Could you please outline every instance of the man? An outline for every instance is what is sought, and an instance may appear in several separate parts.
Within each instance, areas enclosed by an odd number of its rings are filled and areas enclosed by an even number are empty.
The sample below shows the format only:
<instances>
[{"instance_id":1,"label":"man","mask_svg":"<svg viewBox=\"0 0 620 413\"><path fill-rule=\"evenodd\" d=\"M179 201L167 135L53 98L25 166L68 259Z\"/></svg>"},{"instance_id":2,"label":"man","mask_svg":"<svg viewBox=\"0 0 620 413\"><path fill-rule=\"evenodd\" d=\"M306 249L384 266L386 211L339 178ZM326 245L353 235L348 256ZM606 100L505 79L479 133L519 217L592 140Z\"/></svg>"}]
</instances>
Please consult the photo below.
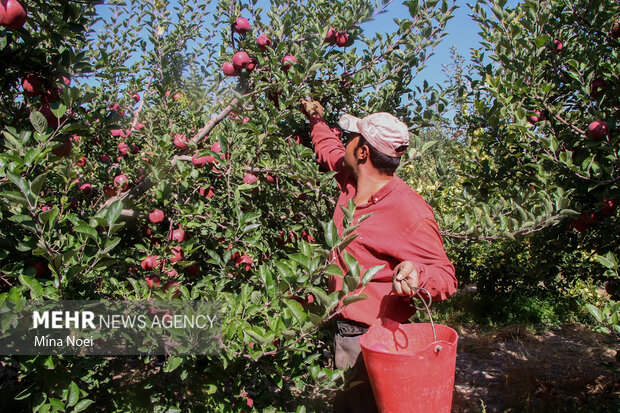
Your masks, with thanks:
<instances>
[{"instance_id":1,"label":"man","mask_svg":"<svg viewBox=\"0 0 620 413\"><path fill-rule=\"evenodd\" d=\"M441 236L431 208L420 195L394 174L409 142L407 125L388 113L375 113L360 119L348 114L342 116L338 125L350 136L345 146L323 119L323 109L317 101L301 101L301 110L310 122L312 129L312 140L319 163L338 173L336 177L340 192L334 214L334 223L342 236L344 213L339 206L347 206L351 199L355 204L354 225L360 216L373 212L355 231L358 236L346 249L365 270L376 265L385 265L362 290L368 298L346 306L339 315L338 328L335 339L335 363L337 368L352 368L348 382L363 382L337 394L334 408L338 412L377 412L361 353L359 338L376 320L391 319L402 323L407 321L415 311L411 299L414 287L422 287L429 291L434 302L446 299L454 292L457 286L453 265L446 256ZM342 277L329 277L329 292L342 289ZM340 256L336 262L346 275L348 268Z\"/></svg>"}]
</instances>

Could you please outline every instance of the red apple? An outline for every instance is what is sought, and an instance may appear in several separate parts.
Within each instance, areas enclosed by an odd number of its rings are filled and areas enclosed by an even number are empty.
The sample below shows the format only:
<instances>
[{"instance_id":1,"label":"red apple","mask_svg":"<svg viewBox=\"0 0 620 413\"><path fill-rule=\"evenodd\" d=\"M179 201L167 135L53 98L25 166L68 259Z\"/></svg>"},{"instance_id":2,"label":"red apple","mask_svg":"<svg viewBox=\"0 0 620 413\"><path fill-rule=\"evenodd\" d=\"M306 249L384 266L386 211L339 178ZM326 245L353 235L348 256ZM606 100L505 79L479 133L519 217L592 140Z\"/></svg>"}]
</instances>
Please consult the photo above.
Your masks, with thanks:
<instances>
[{"instance_id":1,"label":"red apple","mask_svg":"<svg viewBox=\"0 0 620 413\"><path fill-rule=\"evenodd\" d=\"M234 76L239 76L239 73L237 69L232 62L225 62L222 66L222 71L225 76L233 77Z\"/></svg>"},{"instance_id":2,"label":"red apple","mask_svg":"<svg viewBox=\"0 0 620 413\"><path fill-rule=\"evenodd\" d=\"M324 40L325 43L331 44L335 44L337 39L337 35L338 33L335 29L334 27L330 27L328 31Z\"/></svg>"},{"instance_id":3,"label":"red apple","mask_svg":"<svg viewBox=\"0 0 620 413\"><path fill-rule=\"evenodd\" d=\"M102 154L100 158L100 161L106 163L111 161L111 160L110 156L106 154Z\"/></svg>"},{"instance_id":4,"label":"red apple","mask_svg":"<svg viewBox=\"0 0 620 413\"><path fill-rule=\"evenodd\" d=\"M114 129L110 131L112 136L115 137L119 137L126 138L126 135L124 130L122 129Z\"/></svg>"},{"instance_id":5,"label":"red apple","mask_svg":"<svg viewBox=\"0 0 620 413\"><path fill-rule=\"evenodd\" d=\"M605 137L608 133L608 125L603 121L596 120L591 123L588 127L588 133L591 137L601 139Z\"/></svg>"},{"instance_id":6,"label":"red apple","mask_svg":"<svg viewBox=\"0 0 620 413\"><path fill-rule=\"evenodd\" d=\"M248 54L244 51L239 51L233 56L232 61L233 65L238 69L240 69L244 68L250 63L250 59Z\"/></svg>"},{"instance_id":7,"label":"red apple","mask_svg":"<svg viewBox=\"0 0 620 413\"><path fill-rule=\"evenodd\" d=\"M219 142L217 140L216 142L212 144L210 150L216 153L222 152L221 151L221 146Z\"/></svg>"},{"instance_id":8,"label":"red apple","mask_svg":"<svg viewBox=\"0 0 620 413\"><path fill-rule=\"evenodd\" d=\"M266 48L272 45L272 41L271 40L267 35L263 34L262 34L257 38L256 43L257 45L260 50L266 50Z\"/></svg>"},{"instance_id":9,"label":"red apple","mask_svg":"<svg viewBox=\"0 0 620 413\"><path fill-rule=\"evenodd\" d=\"M43 114L47 121L49 127L54 128L58 128L59 124L59 119L54 115L52 111L49 103L45 103L40 107L39 112Z\"/></svg>"},{"instance_id":10,"label":"red apple","mask_svg":"<svg viewBox=\"0 0 620 413\"><path fill-rule=\"evenodd\" d=\"M179 286L180 284L178 282L170 280L163 286L163 289L166 293L171 288L174 286ZM179 298L180 296L180 291L181 290L177 289L176 290L172 296L172 298Z\"/></svg>"},{"instance_id":11,"label":"red apple","mask_svg":"<svg viewBox=\"0 0 620 413\"><path fill-rule=\"evenodd\" d=\"M86 183L80 186L80 190L84 192L86 195L90 194L92 190L92 186L90 184Z\"/></svg>"},{"instance_id":12,"label":"red apple","mask_svg":"<svg viewBox=\"0 0 620 413\"><path fill-rule=\"evenodd\" d=\"M563 48L563 44L561 40L557 39L555 39L554 42L554 48L556 52L560 52Z\"/></svg>"},{"instance_id":13,"label":"red apple","mask_svg":"<svg viewBox=\"0 0 620 413\"><path fill-rule=\"evenodd\" d=\"M258 64L258 59L254 56L250 56L249 59L249 61L245 68L246 68L247 71L250 72L254 70Z\"/></svg>"},{"instance_id":14,"label":"red apple","mask_svg":"<svg viewBox=\"0 0 620 413\"><path fill-rule=\"evenodd\" d=\"M187 144L188 140L186 136L187 135L177 133L174 138L173 142L176 147L182 150L188 149L187 148Z\"/></svg>"},{"instance_id":15,"label":"red apple","mask_svg":"<svg viewBox=\"0 0 620 413\"><path fill-rule=\"evenodd\" d=\"M119 153L123 156L127 155L129 153L130 149L126 142L122 141L118 144L118 149Z\"/></svg>"},{"instance_id":16,"label":"red apple","mask_svg":"<svg viewBox=\"0 0 620 413\"><path fill-rule=\"evenodd\" d=\"M185 239L185 232L183 229L179 228L177 229L176 229L171 232L170 239L179 242L183 242Z\"/></svg>"},{"instance_id":17,"label":"red apple","mask_svg":"<svg viewBox=\"0 0 620 413\"><path fill-rule=\"evenodd\" d=\"M2 0L0 3L0 25L10 29L19 29L23 27L27 19L27 14L24 8L20 2L16 0Z\"/></svg>"},{"instance_id":18,"label":"red apple","mask_svg":"<svg viewBox=\"0 0 620 413\"><path fill-rule=\"evenodd\" d=\"M157 275L149 275L145 277L145 281L146 281L149 288L158 287L160 286L160 277Z\"/></svg>"},{"instance_id":19,"label":"red apple","mask_svg":"<svg viewBox=\"0 0 620 413\"><path fill-rule=\"evenodd\" d=\"M136 103L140 101L140 95L136 93L132 95L132 98Z\"/></svg>"},{"instance_id":20,"label":"red apple","mask_svg":"<svg viewBox=\"0 0 620 413\"><path fill-rule=\"evenodd\" d=\"M601 95L604 91L606 87L606 83L603 79L599 78L595 79L591 82L591 93L590 93L592 97L597 97Z\"/></svg>"},{"instance_id":21,"label":"red apple","mask_svg":"<svg viewBox=\"0 0 620 413\"><path fill-rule=\"evenodd\" d=\"M336 44L341 47L343 47L347 45L348 41L348 33L344 32L338 32L337 36L336 37Z\"/></svg>"},{"instance_id":22,"label":"red apple","mask_svg":"<svg viewBox=\"0 0 620 413\"><path fill-rule=\"evenodd\" d=\"M282 70L287 71L290 69L291 65L297 63L297 61L295 57L291 55L286 55L281 59L282 65Z\"/></svg>"},{"instance_id":23,"label":"red apple","mask_svg":"<svg viewBox=\"0 0 620 413\"><path fill-rule=\"evenodd\" d=\"M213 198L214 194L214 187L212 186L208 187L210 188L200 187L199 192L201 196L204 196L208 198Z\"/></svg>"},{"instance_id":24,"label":"red apple","mask_svg":"<svg viewBox=\"0 0 620 413\"><path fill-rule=\"evenodd\" d=\"M271 184L275 183L275 179L271 174L267 174L265 178L265 180L266 182Z\"/></svg>"},{"instance_id":25,"label":"red apple","mask_svg":"<svg viewBox=\"0 0 620 413\"><path fill-rule=\"evenodd\" d=\"M86 157L81 157L80 159L76 161L76 165L81 166L79 167L84 167L86 164Z\"/></svg>"},{"instance_id":26,"label":"red apple","mask_svg":"<svg viewBox=\"0 0 620 413\"><path fill-rule=\"evenodd\" d=\"M159 223L163 221L164 217L164 213L161 209L156 209L149 213L149 220L153 223Z\"/></svg>"},{"instance_id":27,"label":"red apple","mask_svg":"<svg viewBox=\"0 0 620 413\"><path fill-rule=\"evenodd\" d=\"M184 257L184 253L183 249L179 246L178 246L171 248L172 258L170 258L170 262L174 263L175 262L181 261Z\"/></svg>"},{"instance_id":28,"label":"red apple","mask_svg":"<svg viewBox=\"0 0 620 413\"><path fill-rule=\"evenodd\" d=\"M43 94L45 90L44 79L38 75L31 73L24 78L22 85L23 89L27 95L32 97L39 96ZM2 9L1 2L0 4L0 10Z\"/></svg>"},{"instance_id":29,"label":"red apple","mask_svg":"<svg viewBox=\"0 0 620 413\"><path fill-rule=\"evenodd\" d=\"M620 37L620 22L616 21L615 23L614 21L613 27L611 32L611 36L615 39L618 39L616 38Z\"/></svg>"},{"instance_id":30,"label":"red apple","mask_svg":"<svg viewBox=\"0 0 620 413\"><path fill-rule=\"evenodd\" d=\"M194 154L192 158L192 164L198 168L201 168L205 166L208 160L208 157L206 156L199 157L197 154Z\"/></svg>"},{"instance_id":31,"label":"red apple","mask_svg":"<svg viewBox=\"0 0 620 413\"><path fill-rule=\"evenodd\" d=\"M175 101L181 98L182 97L182 93L181 92L177 92L173 97L174 102Z\"/></svg>"},{"instance_id":32,"label":"red apple","mask_svg":"<svg viewBox=\"0 0 620 413\"><path fill-rule=\"evenodd\" d=\"M614 199L610 200L606 199L603 202L603 206L600 212L604 215L609 216L614 214L617 208L618 204L618 200Z\"/></svg>"},{"instance_id":33,"label":"red apple","mask_svg":"<svg viewBox=\"0 0 620 413\"><path fill-rule=\"evenodd\" d=\"M71 153L73 146L71 139L66 139L61 145L53 149L52 151L56 156L61 157L65 157L69 155Z\"/></svg>"},{"instance_id":34,"label":"red apple","mask_svg":"<svg viewBox=\"0 0 620 413\"><path fill-rule=\"evenodd\" d=\"M160 264L158 256L149 256L147 257L141 261L141 266L143 270L149 271L156 267Z\"/></svg>"},{"instance_id":35,"label":"red apple","mask_svg":"<svg viewBox=\"0 0 620 413\"><path fill-rule=\"evenodd\" d=\"M234 32L244 35L245 34L250 30L250 25L249 20L243 17L238 17L233 25L233 28Z\"/></svg>"},{"instance_id":36,"label":"red apple","mask_svg":"<svg viewBox=\"0 0 620 413\"><path fill-rule=\"evenodd\" d=\"M258 179L256 176L250 173L246 173L243 179L243 183L246 184L251 184L257 181Z\"/></svg>"},{"instance_id":37,"label":"red apple","mask_svg":"<svg viewBox=\"0 0 620 413\"><path fill-rule=\"evenodd\" d=\"M116 190L115 189L112 185L106 184L105 184L103 188L104 194L109 197L113 196L116 194Z\"/></svg>"},{"instance_id":38,"label":"red apple","mask_svg":"<svg viewBox=\"0 0 620 413\"><path fill-rule=\"evenodd\" d=\"M122 174L120 174L114 178L114 182L115 186L120 188L121 191L125 191L128 187L129 183L129 180L126 175Z\"/></svg>"},{"instance_id":39,"label":"red apple","mask_svg":"<svg viewBox=\"0 0 620 413\"><path fill-rule=\"evenodd\" d=\"M190 277L195 277L199 274L200 270L200 267L198 263L194 263L187 267L186 268L188 275L192 276Z\"/></svg>"},{"instance_id":40,"label":"red apple","mask_svg":"<svg viewBox=\"0 0 620 413\"><path fill-rule=\"evenodd\" d=\"M527 118L528 122L534 125L540 121L541 120L543 120L542 112L540 110L536 109L531 111L533 113L535 113L535 115L528 116Z\"/></svg>"},{"instance_id":41,"label":"red apple","mask_svg":"<svg viewBox=\"0 0 620 413\"><path fill-rule=\"evenodd\" d=\"M136 130L138 131L146 127L147 126L143 123L137 123L135 127Z\"/></svg>"}]
</instances>

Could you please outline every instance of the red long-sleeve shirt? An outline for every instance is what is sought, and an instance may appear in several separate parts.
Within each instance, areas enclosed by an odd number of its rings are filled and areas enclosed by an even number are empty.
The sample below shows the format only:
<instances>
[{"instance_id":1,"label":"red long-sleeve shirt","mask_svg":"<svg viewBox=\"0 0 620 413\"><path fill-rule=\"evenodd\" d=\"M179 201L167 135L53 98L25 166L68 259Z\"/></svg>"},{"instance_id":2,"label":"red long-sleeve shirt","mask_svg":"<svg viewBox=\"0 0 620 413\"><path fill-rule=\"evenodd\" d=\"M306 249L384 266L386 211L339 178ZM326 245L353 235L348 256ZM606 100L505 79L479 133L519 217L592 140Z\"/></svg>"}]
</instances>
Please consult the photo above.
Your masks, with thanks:
<instances>
[{"instance_id":1,"label":"red long-sleeve shirt","mask_svg":"<svg viewBox=\"0 0 620 413\"><path fill-rule=\"evenodd\" d=\"M454 268L446 255L440 233L431 208L423 198L394 174L390 181L361 205L357 205L354 215L354 225L360 216L370 213L375 213L362 222L354 232L358 236L345 250L356 258L364 271L376 265L386 264L365 287L360 287L355 291L364 294L369 298L346 306L340 315L345 319L361 322L369 325L379 318L388 318L404 323L415 311L407 298L391 294L394 267L403 261L411 261L417 268L419 275L419 285L429 291L434 301L440 301L450 296L458 288ZM339 206L346 207L356 194L356 180L352 174L343 169L345 147L323 120L313 119L311 123L312 129L312 138L318 162L337 173L336 180L341 191L334 213L334 221L342 237L344 214ZM342 277L330 276L329 281L329 292L342 289ZM346 274L349 269L340 255L335 262Z\"/></svg>"}]
</instances>

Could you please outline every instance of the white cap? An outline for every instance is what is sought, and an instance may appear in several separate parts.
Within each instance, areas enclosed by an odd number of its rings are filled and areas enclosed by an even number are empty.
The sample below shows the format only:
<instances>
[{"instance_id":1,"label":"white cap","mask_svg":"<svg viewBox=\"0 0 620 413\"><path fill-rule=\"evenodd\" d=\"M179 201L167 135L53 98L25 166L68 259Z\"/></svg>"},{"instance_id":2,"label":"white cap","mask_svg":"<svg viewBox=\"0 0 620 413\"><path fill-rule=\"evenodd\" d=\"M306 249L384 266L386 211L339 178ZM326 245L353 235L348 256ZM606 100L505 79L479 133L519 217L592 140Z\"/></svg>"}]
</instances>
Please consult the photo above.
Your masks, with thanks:
<instances>
[{"instance_id":1,"label":"white cap","mask_svg":"<svg viewBox=\"0 0 620 413\"><path fill-rule=\"evenodd\" d=\"M351 132L360 133L370 145L386 155L393 157L399 157L403 155L405 151L397 152L396 149L409 144L409 135L407 126L391 114L383 112L378 112L360 119L349 114L343 114L339 121L339 126L343 129Z\"/></svg>"}]
</instances>

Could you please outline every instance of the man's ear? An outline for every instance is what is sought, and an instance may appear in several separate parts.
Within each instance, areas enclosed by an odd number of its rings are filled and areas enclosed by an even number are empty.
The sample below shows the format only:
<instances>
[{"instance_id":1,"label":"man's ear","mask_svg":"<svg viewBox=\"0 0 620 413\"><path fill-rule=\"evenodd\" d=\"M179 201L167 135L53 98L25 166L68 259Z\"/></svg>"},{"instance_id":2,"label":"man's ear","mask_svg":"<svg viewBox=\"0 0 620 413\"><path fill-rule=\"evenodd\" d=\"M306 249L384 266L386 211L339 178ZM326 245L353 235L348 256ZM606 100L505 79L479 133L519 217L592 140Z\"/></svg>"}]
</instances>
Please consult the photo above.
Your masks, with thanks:
<instances>
[{"instance_id":1,"label":"man's ear","mask_svg":"<svg viewBox=\"0 0 620 413\"><path fill-rule=\"evenodd\" d=\"M369 159L369 150L368 145L364 144L364 145L357 147L356 154L357 159L364 162Z\"/></svg>"}]
</instances>

